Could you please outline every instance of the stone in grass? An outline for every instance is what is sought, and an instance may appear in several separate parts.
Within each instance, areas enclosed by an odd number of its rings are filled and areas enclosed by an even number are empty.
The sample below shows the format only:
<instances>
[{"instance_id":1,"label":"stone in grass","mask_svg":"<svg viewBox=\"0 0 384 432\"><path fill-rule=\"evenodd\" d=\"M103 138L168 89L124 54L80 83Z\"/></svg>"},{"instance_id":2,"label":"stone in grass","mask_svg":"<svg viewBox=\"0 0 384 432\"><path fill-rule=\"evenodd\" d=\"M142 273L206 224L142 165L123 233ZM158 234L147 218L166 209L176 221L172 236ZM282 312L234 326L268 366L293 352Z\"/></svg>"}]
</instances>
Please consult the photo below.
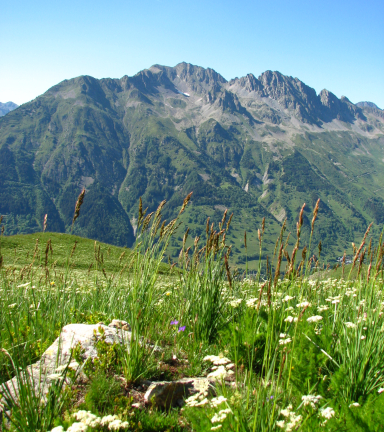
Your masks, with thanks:
<instances>
[{"instance_id":1,"label":"stone in grass","mask_svg":"<svg viewBox=\"0 0 384 432\"><path fill-rule=\"evenodd\" d=\"M71 354L71 349L80 343L83 350L83 359L96 358L97 354L96 344L101 338L103 332L106 343L113 344L113 343L128 344L131 336L130 332L107 326L98 324L94 325L82 324L70 324L63 327L59 337L55 341L44 353L39 361L27 367L24 374L20 375L26 379L29 377L36 395L42 398L48 393L51 383L55 380L60 378L61 374L69 362ZM18 401L18 382L16 377L10 380L0 386L0 392L4 392L4 386L9 390L4 393L9 393L14 403ZM78 372L79 366L76 362L72 361L70 367Z\"/></svg>"},{"instance_id":2,"label":"stone in grass","mask_svg":"<svg viewBox=\"0 0 384 432\"><path fill-rule=\"evenodd\" d=\"M169 409L170 407L183 406L184 404L184 399L196 393L201 393L214 394L215 392L214 386L211 381L206 378L185 378L176 381L166 382L156 382L151 384L144 396L144 400L146 404L150 404L159 408Z\"/></svg>"}]
</instances>

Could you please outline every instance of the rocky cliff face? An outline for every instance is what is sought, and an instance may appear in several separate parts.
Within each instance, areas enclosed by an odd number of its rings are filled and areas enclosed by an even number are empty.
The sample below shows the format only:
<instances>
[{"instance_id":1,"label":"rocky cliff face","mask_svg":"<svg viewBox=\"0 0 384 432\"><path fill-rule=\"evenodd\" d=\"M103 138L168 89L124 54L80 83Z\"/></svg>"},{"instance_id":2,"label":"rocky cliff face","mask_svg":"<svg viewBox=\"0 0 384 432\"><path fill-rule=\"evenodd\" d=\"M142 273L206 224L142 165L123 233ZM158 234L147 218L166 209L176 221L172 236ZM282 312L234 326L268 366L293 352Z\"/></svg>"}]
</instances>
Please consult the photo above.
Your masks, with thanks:
<instances>
[{"instance_id":1,"label":"rocky cliff face","mask_svg":"<svg viewBox=\"0 0 384 432\"><path fill-rule=\"evenodd\" d=\"M239 249L242 226L256 228L264 215L269 220L272 238L285 216L294 230L298 202L306 202L309 211L319 197L323 203L324 223L320 231L333 254L341 254L354 233L358 233L379 213L384 197L382 190L384 122L383 111L370 106L358 106L325 90L319 94L298 79L267 71L257 78L252 74L228 81L215 71L184 63L172 67L155 65L131 77L98 80L86 75L61 82L33 101L23 105L0 119L0 166L0 212L6 215L8 233L39 231L45 212L51 214L51 230L70 230L74 204L82 187L87 189L82 220L75 226L80 234L121 245L131 245L134 239L131 223L136 215L139 196L152 211L164 198L169 201L169 218L187 193L194 191L191 209L184 214L192 232L197 235L207 214L214 220L225 207L234 210L233 240Z\"/></svg>"}]
</instances>

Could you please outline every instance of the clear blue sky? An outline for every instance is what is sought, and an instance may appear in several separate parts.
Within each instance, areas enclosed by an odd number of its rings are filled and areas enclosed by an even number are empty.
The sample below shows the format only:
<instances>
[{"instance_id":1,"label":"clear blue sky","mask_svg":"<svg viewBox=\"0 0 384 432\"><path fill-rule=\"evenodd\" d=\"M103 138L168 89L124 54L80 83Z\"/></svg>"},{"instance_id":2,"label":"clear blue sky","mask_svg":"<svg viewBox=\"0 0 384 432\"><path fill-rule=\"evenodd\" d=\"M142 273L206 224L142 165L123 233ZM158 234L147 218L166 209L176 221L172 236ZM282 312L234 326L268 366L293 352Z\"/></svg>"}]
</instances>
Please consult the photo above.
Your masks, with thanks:
<instances>
[{"instance_id":1,"label":"clear blue sky","mask_svg":"<svg viewBox=\"0 0 384 432\"><path fill-rule=\"evenodd\" d=\"M31 100L62 80L85 74L99 78L106 77L118 78L135 73L156 63L173 66L182 61L213 68L227 79L239 77L251 72L257 76L269 69L299 78L318 92L326 88L338 96L345 95L354 103L364 100L375 102L380 108L384 108L384 0L283 0L272 1L244 0L229 1L203 0L123 0L62 1L52 0L1 0L0 15L0 102L14 101L19 104Z\"/></svg>"}]
</instances>

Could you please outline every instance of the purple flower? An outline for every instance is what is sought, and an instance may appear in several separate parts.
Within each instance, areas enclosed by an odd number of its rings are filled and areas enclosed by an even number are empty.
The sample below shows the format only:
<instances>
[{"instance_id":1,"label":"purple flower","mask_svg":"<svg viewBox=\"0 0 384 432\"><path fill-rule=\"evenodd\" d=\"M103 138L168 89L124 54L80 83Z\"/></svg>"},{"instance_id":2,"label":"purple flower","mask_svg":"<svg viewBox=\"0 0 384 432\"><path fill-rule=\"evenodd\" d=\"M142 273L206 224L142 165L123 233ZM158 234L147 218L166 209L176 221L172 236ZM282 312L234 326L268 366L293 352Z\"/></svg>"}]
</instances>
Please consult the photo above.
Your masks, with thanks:
<instances>
[{"instance_id":1,"label":"purple flower","mask_svg":"<svg viewBox=\"0 0 384 432\"><path fill-rule=\"evenodd\" d=\"M181 326L180 328L179 326L178 332L184 331L186 327L187 326Z\"/></svg>"},{"instance_id":2,"label":"purple flower","mask_svg":"<svg viewBox=\"0 0 384 432\"><path fill-rule=\"evenodd\" d=\"M171 321L170 325L177 325L179 322L176 320L172 321Z\"/></svg>"}]
</instances>

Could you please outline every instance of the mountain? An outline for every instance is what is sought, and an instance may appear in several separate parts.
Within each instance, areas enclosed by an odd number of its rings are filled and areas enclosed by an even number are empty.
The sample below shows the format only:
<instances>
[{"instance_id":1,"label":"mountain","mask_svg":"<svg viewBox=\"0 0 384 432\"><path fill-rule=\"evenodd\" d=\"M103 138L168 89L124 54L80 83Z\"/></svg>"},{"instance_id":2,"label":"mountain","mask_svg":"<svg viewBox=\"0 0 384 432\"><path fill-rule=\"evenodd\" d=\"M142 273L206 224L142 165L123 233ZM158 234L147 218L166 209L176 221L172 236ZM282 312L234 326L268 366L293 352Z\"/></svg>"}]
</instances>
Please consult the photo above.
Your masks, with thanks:
<instances>
[{"instance_id":1,"label":"mountain","mask_svg":"<svg viewBox=\"0 0 384 432\"><path fill-rule=\"evenodd\" d=\"M9 112L17 108L18 106L18 105L12 102L2 103L0 101L0 117L3 116Z\"/></svg>"},{"instance_id":2,"label":"mountain","mask_svg":"<svg viewBox=\"0 0 384 432\"><path fill-rule=\"evenodd\" d=\"M370 108L379 109L379 107L375 104L373 102L363 101L364 102L359 102L355 105L358 106L360 108Z\"/></svg>"},{"instance_id":3,"label":"mountain","mask_svg":"<svg viewBox=\"0 0 384 432\"><path fill-rule=\"evenodd\" d=\"M48 213L48 230L70 232L74 207L78 194L83 187L87 189L81 214L74 227L74 233L122 246L129 246L133 243L139 197L152 212L164 198L168 201L165 217L171 218L186 195L193 190L193 197L183 217L192 237L202 233L207 215L217 224L226 208L234 212L230 239L236 253L236 264L243 265L246 259L241 241L247 229L248 258L251 262L258 259L257 234L262 218L266 216L266 233L264 254L272 254L284 218L293 242L298 212L305 201L303 240L308 242L311 213L319 197L321 202L314 242L322 240L324 256L331 260L341 255L351 241L360 239L371 220L375 222L374 233L384 222L384 118L380 109L352 104L346 97L338 98L327 89L318 93L298 79L268 70L257 78L251 74L228 81L212 69L181 63L173 67L155 65L130 77L99 79L82 76L61 82L34 100L21 106L0 119L0 213L6 215L6 234L41 231L44 214ZM177 256L182 233L171 242L170 255Z\"/></svg>"}]
</instances>

